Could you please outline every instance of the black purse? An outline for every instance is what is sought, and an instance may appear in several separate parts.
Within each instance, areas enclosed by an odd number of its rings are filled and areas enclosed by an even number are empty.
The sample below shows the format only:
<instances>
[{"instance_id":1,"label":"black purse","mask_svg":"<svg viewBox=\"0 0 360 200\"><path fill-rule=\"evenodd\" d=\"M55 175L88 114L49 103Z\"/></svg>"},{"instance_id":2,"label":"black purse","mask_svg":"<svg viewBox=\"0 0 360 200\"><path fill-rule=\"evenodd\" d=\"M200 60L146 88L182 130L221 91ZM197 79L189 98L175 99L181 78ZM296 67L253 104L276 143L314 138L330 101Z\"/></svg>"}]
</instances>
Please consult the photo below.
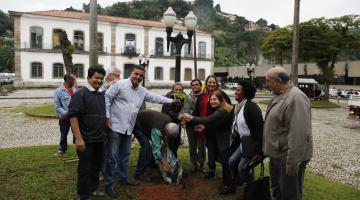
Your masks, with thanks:
<instances>
[{"instance_id":1,"label":"black purse","mask_svg":"<svg viewBox=\"0 0 360 200\"><path fill-rule=\"evenodd\" d=\"M255 142L251 136L249 135L250 136L245 136L241 137L242 151L242 157L253 157L255 154L256 145Z\"/></svg>"},{"instance_id":2,"label":"black purse","mask_svg":"<svg viewBox=\"0 0 360 200\"><path fill-rule=\"evenodd\" d=\"M269 176L264 176L264 165L262 161L261 163L261 168L260 177L255 180L254 179L254 167L251 171L252 180L249 184L245 186L244 191L245 199L248 200L271 200L270 187L270 180Z\"/></svg>"}]
</instances>

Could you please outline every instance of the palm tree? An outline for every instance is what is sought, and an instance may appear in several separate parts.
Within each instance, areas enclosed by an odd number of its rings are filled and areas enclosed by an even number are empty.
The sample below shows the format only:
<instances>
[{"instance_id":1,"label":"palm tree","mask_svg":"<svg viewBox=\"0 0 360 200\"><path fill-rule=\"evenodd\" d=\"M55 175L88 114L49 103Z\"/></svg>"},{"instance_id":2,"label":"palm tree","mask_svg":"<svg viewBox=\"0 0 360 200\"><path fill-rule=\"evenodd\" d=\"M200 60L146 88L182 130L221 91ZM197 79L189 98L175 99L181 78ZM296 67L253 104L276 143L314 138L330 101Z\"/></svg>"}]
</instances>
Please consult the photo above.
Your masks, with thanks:
<instances>
[{"instance_id":1,"label":"palm tree","mask_svg":"<svg viewBox=\"0 0 360 200\"><path fill-rule=\"evenodd\" d=\"M89 25L90 47L89 66L92 67L97 65L98 63L97 37L97 0L90 0L90 18Z\"/></svg>"},{"instance_id":2,"label":"palm tree","mask_svg":"<svg viewBox=\"0 0 360 200\"><path fill-rule=\"evenodd\" d=\"M297 86L298 84L298 63L299 45L299 16L300 4L300 0L295 0L294 13L294 28L293 35L292 52L292 56L291 75L291 80L293 84L293 85Z\"/></svg>"}]
</instances>

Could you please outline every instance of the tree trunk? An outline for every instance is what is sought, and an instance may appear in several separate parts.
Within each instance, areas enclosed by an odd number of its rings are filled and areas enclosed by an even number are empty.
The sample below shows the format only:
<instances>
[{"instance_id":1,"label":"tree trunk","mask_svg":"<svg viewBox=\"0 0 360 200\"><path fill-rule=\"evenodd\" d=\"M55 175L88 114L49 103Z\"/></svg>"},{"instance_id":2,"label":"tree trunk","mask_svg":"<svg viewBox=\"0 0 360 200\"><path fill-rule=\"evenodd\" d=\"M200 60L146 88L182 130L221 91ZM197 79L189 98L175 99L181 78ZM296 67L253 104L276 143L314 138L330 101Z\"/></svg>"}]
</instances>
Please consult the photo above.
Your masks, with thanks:
<instances>
[{"instance_id":1,"label":"tree trunk","mask_svg":"<svg viewBox=\"0 0 360 200\"><path fill-rule=\"evenodd\" d=\"M90 18L89 25L90 47L89 66L91 67L96 66L98 63L97 37L97 0L90 0Z\"/></svg>"},{"instance_id":2,"label":"tree trunk","mask_svg":"<svg viewBox=\"0 0 360 200\"><path fill-rule=\"evenodd\" d=\"M292 56L291 75L291 80L294 86L297 86L298 84L298 63L299 45L299 18L300 4L300 0L295 0L294 13L294 26L293 35L292 52Z\"/></svg>"},{"instance_id":3,"label":"tree trunk","mask_svg":"<svg viewBox=\"0 0 360 200\"><path fill-rule=\"evenodd\" d=\"M66 71L66 73L74 73L74 69L72 59L73 48L69 40L68 39L67 33L64 31L63 30L60 34L60 45L63 57L65 67Z\"/></svg>"}]
</instances>

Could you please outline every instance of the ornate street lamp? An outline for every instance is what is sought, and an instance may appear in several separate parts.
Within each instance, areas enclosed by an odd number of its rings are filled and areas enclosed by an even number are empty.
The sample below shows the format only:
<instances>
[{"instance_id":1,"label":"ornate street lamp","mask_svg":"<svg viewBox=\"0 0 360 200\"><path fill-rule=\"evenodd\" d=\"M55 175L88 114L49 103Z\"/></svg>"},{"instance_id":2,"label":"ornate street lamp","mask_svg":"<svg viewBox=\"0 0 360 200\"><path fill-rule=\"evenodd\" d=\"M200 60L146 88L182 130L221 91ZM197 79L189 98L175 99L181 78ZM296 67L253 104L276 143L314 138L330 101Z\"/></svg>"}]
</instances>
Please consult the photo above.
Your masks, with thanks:
<instances>
[{"instance_id":1,"label":"ornate street lamp","mask_svg":"<svg viewBox=\"0 0 360 200\"><path fill-rule=\"evenodd\" d=\"M255 75L255 64L250 65L249 62L246 66L248 76L253 83L253 79Z\"/></svg>"},{"instance_id":2,"label":"ornate street lamp","mask_svg":"<svg viewBox=\"0 0 360 200\"><path fill-rule=\"evenodd\" d=\"M171 37L171 33L173 32L173 27L176 21L176 15L172 8L170 6L163 15L163 20L165 24L166 28L167 36L167 51L169 51L170 42L174 43L176 47L176 54L175 75L175 82L180 82L181 78L180 79L181 69L181 50L183 45L187 43L188 45L188 51L190 54L192 40L191 39L194 33L195 28L197 23L197 18L191 10L185 18L185 26L187 30L188 39L184 38L181 32L180 32L175 36L177 37Z\"/></svg>"},{"instance_id":3,"label":"ornate street lamp","mask_svg":"<svg viewBox=\"0 0 360 200\"><path fill-rule=\"evenodd\" d=\"M150 56L148 54L147 56L143 55L139 55L138 60L139 58L139 65L143 66L145 70L145 71L142 84L143 86L144 87L145 87L145 83L148 79L148 73L147 75L148 69L148 68L150 60Z\"/></svg>"}]
</instances>

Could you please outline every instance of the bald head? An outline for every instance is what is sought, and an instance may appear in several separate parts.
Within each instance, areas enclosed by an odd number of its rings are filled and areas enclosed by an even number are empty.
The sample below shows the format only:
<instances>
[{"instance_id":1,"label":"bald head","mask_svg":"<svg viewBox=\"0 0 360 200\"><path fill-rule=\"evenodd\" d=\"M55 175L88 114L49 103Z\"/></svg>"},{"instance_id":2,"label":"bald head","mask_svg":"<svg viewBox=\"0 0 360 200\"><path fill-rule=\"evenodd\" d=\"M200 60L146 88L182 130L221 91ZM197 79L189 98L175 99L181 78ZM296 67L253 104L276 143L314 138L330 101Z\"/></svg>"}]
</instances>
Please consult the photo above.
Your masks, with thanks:
<instances>
[{"instance_id":1,"label":"bald head","mask_svg":"<svg viewBox=\"0 0 360 200\"><path fill-rule=\"evenodd\" d=\"M267 76L272 77L270 78L281 80L279 81L283 84L288 84L288 83L290 79L289 75L287 73L283 67L277 66L272 68L267 72Z\"/></svg>"},{"instance_id":2,"label":"bald head","mask_svg":"<svg viewBox=\"0 0 360 200\"><path fill-rule=\"evenodd\" d=\"M289 86L289 81L290 77L289 76L283 67L273 67L267 72L266 76L266 80L267 84L274 94L280 94L287 90L287 89Z\"/></svg>"},{"instance_id":3,"label":"bald head","mask_svg":"<svg viewBox=\"0 0 360 200\"><path fill-rule=\"evenodd\" d=\"M165 126L165 132L167 137L170 138L176 138L179 134L179 127L176 123L170 122L172 123L167 123Z\"/></svg>"}]
</instances>

